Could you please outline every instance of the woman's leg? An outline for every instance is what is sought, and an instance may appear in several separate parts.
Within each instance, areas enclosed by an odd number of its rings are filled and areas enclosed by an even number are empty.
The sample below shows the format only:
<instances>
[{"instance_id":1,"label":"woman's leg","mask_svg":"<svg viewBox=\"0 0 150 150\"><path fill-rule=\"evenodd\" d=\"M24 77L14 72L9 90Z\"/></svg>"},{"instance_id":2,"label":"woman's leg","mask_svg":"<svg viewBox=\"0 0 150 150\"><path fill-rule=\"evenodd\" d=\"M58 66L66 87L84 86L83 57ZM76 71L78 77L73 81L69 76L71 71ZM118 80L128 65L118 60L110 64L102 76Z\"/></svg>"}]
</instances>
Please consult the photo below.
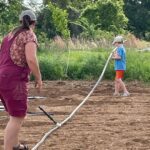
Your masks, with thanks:
<instances>
[{"instance_id":1,"label":"woman's leg","mask_svg":"<svg viewBox=\"0 0 150 150\"><path fill-rule=\"evenodd\" d=\"M13 147L18 145L19 143L18 139L19 133L20 130L24 119L24 117L16 117L10 116L10 119L5 129L4 138L4 150L13 150Z\"/></svg>"}]
</instances>

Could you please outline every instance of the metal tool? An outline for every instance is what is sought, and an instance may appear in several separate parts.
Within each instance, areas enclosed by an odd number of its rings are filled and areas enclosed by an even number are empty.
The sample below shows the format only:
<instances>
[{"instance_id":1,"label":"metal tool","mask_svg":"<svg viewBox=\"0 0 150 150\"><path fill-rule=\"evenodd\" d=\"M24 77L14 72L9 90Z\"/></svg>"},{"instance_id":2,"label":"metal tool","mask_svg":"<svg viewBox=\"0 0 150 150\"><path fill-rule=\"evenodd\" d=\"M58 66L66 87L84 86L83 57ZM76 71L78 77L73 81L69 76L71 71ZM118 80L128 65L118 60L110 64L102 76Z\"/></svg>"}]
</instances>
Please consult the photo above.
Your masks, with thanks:
<instances>
[{"instance_id":1,"label":"metal tool","mask_svg":"<svg viewBox=\"0 0 150 150\"><path fill-rule=\"evenodd\" d=\"M51 115L49 115L40 105L39 108L42 112L43 111L44 114L52 121L53 121L54 124L58 125L59 123L52 118Z\"/></svg>"}]
</instances>

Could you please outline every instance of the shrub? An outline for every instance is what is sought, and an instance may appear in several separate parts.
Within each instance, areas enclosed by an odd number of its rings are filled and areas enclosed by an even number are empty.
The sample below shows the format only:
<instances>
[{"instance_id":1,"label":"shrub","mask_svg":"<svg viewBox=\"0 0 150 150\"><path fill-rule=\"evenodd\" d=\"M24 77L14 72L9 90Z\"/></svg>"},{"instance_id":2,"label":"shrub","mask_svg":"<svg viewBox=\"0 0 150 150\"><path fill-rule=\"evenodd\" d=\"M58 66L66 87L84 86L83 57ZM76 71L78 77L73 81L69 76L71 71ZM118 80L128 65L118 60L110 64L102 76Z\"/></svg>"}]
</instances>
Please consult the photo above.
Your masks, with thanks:
<instances>
[{"instance_id":1,"label":"shrub","mask_svg":"<svg viewBox=\"0 0 150 150\"><path fill-rule=\"evenodd\" d=\"M103 50L97 51L80 51L74 50L69 53L65 51L61 53L53 53L49 52L43 53L45 52L39 52L39 58L40 66L42 74L44 80L50 80L67 79L71 79L76 80L81 79L90 80L97 79L101 73L108 57L110 53L110 51ZM150 77L149 75L150 69L149 65L150 63L149 56L150 58L150 53L139 52L134 50L127 50L127 69L125 72L125 80L138 80L148 82L150 82ZM111 59L104 75L104 79L114 80L115 74L113 61Z\"/></svg>"}]
</instances>

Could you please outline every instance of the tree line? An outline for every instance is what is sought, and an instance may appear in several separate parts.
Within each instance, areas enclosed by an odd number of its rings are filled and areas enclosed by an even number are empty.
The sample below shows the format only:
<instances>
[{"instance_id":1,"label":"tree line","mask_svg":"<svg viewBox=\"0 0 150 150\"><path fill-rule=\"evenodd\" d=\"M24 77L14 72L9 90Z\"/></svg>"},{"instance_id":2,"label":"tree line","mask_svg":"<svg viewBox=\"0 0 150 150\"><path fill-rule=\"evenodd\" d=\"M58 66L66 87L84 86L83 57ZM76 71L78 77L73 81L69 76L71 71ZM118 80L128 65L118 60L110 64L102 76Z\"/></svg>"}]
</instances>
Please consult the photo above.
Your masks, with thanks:
<instances>
[{"instance_id":1,"label":"tree line","mask_svg":"<svg viewBox=\"0 0 150 150\"><path fill-rule=\"evenodd\" d=\"M27 1L23 0L7 0L7 2L4 0L0 0L0 31L1 37L9 31L9 30L18 25L18 17L21 11L28 8L32 8L36 13L38 17L37 26L36 31L41 40L46 38L49 39L59 35L65 38L72 37L81 37L89 39L98 39L102 37L120 34L125 34L129 32L133 34L138 38L150 41L150 0L60 0L43 0L40 4L34 0L30 0L27 6Z\"/></svg>"}]
</instances>

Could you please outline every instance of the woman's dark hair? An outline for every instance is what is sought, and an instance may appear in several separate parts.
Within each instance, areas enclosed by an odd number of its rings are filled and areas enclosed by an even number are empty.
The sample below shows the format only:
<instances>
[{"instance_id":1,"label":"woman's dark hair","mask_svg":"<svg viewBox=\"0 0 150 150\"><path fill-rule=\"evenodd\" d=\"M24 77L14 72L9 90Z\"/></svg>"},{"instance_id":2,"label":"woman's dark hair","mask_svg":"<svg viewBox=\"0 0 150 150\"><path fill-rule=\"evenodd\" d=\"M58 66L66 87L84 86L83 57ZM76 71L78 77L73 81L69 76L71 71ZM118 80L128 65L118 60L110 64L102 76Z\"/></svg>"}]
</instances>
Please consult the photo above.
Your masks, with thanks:
<instances>
[{"instance_id":1,"label":"woman's dark hair","mask_svg":"<svg viewBox=\"0 0 150 150\"><path fill-rule=\"evenodd\" d=\"M30 25L36 22L34 21L32 21L30 17L27 15L25 15L24 17L23 15L22 26L21 25L22 29L26 29L29 30Z\"/></svg>"},{"instance_id":2,"label":"woman's dark hair","mask_svg":"<svg viewBox=\"0 0 150 150\"><path fill-rule=\"evenodd\" d=\"M35 21L32 21L30 17L31 16L26 15L24 16L23 17L22 22L21 20L22 25L16 28L12 31L14 35L15 34L18 32L20 32L24 30L29 30L30 28L30 24L31 26L34 22L35 24Z\"/></svg>"}]
</instances>

